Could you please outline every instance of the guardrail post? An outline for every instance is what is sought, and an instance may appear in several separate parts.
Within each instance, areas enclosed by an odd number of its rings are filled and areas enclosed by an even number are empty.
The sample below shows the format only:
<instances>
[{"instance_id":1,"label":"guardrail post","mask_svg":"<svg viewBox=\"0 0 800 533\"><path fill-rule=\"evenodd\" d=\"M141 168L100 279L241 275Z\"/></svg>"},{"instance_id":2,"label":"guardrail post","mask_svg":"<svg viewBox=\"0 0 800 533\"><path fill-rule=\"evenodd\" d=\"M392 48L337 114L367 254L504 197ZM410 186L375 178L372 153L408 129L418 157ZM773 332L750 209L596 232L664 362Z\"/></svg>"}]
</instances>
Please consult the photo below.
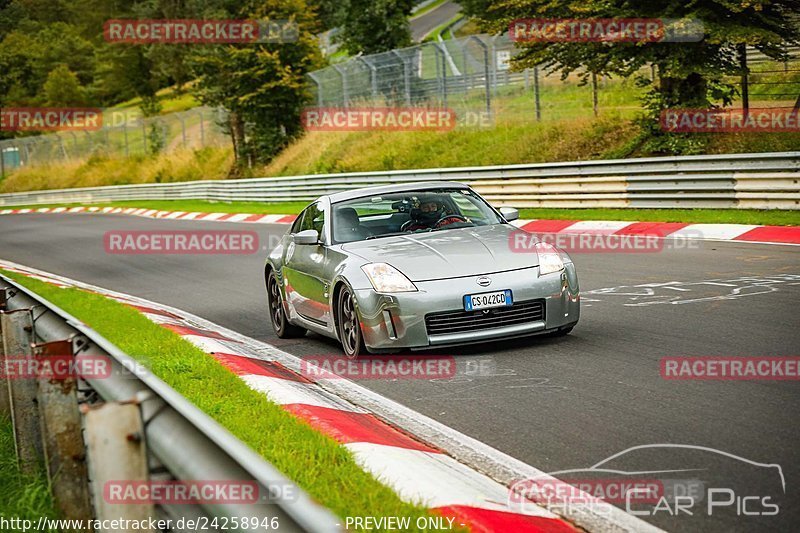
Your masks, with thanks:
<instances>
[{"instance_id":1,"label":"guardrail post","mask_svg":"<svg viewBox=\"0 0 800 533\"><path fill-rule=\"evenodd\" d=\"M0 373L0 414L11 416L10 405L10 386L6 375L6 371L4 368ZM0 313L6 310L6 303L9 296L8 289L0 289ZM4 344L2 338L3 322L0 318L0 356L4 363L6 358L3 346Z\"/></svg>"},{"instance_id":2,"label":"guardrail post","mask_svg":"<svg viewBox=\"0 0 800 533\"><path fill-rule=\"evenodd\" d=\"M10 409L14 433L15 448L20 469L23 473L34 473L37 469L42 456L41 431L37 403L37 381L26 375L27 367L20 371L18 376L10 376L8 380L9 387ZM31 309L19 309L11 311L0 312L0 321L2 321L2 334L3 354L5 358L15 362L20 366L30 366L22 364L32 359L33 320Z\"/></svg>"},{"instance_id":3,"label":"guardrail post","mask_svg":"<svg viewBox=\"0 0 800 533\"><path fill-rule=\"evenodd\" d=\"M38 403L42 431L45 466L49 484L62 519L88 520L92 518L85 450L81 427L81 417L78 405L76 376L69 373L54 380L51 376L40 376L38 386ZM34 345L34 356L38 358L52 358L74 362L72 340L65 340Z\"/></svg>"},{"instance_id":4,"label":"guardrail post","mask_svg":"<svg viewBox=\"0 0 800 533\"><path fill-rule=\"evenodd\" d=\"M94 484L94 509L98 520L113 519L145 520L154 515L153 503L112 503L112 491L118 483L123 488L137 482L147 482L149 478L145 443L144 438L145 432L139 405L135 403L107 403L96 407L84 407L86 444L91 478Z\"/></svg>"}]
</instances>

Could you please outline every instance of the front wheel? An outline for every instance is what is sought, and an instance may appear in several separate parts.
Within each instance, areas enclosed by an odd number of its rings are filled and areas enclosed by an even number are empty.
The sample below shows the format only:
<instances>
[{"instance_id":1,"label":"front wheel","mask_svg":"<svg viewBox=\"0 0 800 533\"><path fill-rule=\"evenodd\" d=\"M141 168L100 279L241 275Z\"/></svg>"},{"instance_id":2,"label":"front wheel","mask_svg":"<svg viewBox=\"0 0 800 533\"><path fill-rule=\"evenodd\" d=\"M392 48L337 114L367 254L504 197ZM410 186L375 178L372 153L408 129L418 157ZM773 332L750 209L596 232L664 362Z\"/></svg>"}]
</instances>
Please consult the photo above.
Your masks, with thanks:
<instances>
[{"instance_id":1,"label":"front wheel","mask_svg":"<svg viewBox=\"0 0 800 533\"><path fill-rule=\"evenodd\" d=\"M290 324L286 316L283 305L279 283L276 275L273 270L269 275L267 285L268 301L271 323L276 336L282 339L286 338L301 337L307 332L304 328Z\"/></svg>"},{"instance_id":2,"label":"front wheel","mask_svg":"<svg viewBox=\"0 0 800 533\"><path fill-rule=\"evenodd\" d=\"M359 320L356 309L355 300L353 295L349 288L345 287L340 290L338 301L337 326L340 340L342 344L345 354L348 358L353 359L366 352Z\"/></svg>"}]
</instances>

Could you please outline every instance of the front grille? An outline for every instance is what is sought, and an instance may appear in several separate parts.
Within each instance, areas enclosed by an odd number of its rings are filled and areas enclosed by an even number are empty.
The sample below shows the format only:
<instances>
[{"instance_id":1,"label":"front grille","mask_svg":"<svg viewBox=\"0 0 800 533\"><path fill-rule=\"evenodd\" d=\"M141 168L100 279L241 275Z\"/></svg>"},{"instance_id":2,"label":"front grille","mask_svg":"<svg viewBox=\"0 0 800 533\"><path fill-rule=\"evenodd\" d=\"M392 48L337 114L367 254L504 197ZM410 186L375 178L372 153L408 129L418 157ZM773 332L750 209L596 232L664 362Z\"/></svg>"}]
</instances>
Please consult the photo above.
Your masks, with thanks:
<instances>
[{"instance_id":1,"label":"front grille","mask_svg":"<svg viewBox=\"0 0 800 533\"><path fill-rule=\"evenodd\" d=\"M461 310L432 313L425 316L425 324L429 335L436 335L449 334L503 327L537 321L543 321L545 317L545 300L540 299L513 303L513 306L488 309L488 313L482 310L474 311L467 311Z\"/></svg>"}]
</instances>

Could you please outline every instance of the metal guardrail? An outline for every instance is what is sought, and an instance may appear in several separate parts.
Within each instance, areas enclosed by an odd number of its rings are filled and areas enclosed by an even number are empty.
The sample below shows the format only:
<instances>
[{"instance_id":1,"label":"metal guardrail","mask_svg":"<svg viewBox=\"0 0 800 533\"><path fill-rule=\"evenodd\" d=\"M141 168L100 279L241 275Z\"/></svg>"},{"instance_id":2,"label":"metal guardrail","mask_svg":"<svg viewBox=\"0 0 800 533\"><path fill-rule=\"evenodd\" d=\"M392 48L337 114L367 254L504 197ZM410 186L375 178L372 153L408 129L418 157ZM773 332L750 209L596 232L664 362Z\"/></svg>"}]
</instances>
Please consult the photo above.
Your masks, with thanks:
<instances>
[{"instance_id":1,"label":"metal guardrail","mask_svg":"<svg viewBox=\"0 0 800 533\"><path fill-rule=\"evenodd\" d=\"M70 358L76 365L91 364L99 358L110 365L109 372L56 382L45 378L1 380L0 409L11 411L20 463L23 468L44 459L62 519L113 519L149 516L134 504L110 506L104 499L103 481L109 473L126 469L127 479L142 480L153 479L195 482L214 480L254 482L260 499L255 503L159 504L154 510L158 518L194 518L276 519L281 531L339 531L337 517L321 506L237 438L161 380L145 370L135 360L75 318L11 280L0 275L0 348L6 357L55 355ZM231 521L227 527L243 531L255 530L252 526L235 527ZM144 471L136 472L138 462Z\"/></svg>"},{"instance_id":2,"label":"metal guardrail","mask_svg":"<svg viewBox=\"0 0 800 533\"><path fill-rule=\"evenodd\" d=\"M519 207L579 207L688 208L695 207L800 209L800 152L665 157L614 160L373 172L232 180L218 180L35 191L0 195L0 208L17 205L42 205L58 203L90 203L119 201L196 199L225 202L240 201L262 202L309 201L323 194L373 185L420 181L460 181L468 183L492 202Z\"/></svg>"}]
</instances>

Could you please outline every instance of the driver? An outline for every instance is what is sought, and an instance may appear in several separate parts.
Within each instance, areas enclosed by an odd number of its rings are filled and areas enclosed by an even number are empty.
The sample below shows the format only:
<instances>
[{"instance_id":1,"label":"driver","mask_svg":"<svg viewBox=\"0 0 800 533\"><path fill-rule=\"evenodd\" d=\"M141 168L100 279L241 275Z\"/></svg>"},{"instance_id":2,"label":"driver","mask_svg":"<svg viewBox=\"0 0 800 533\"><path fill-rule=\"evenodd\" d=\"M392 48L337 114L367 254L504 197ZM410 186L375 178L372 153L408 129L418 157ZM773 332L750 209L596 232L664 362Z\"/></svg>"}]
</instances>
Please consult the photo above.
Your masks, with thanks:
<instances>
[{"instance_id":1,"label":"driver","mask_svg":"<svg viewBox=\"0 0 800 533\"><path fill-rule=\"evenodd\" d=\"M428 229L437 229L454 223L465 222L461 216L447 214L444 204L437 195L430 195L428 196L420 197L416 206L411 208L410 213L411 219L401 226L401 231L416 231Z\"/></svg>"}]
</instances>

